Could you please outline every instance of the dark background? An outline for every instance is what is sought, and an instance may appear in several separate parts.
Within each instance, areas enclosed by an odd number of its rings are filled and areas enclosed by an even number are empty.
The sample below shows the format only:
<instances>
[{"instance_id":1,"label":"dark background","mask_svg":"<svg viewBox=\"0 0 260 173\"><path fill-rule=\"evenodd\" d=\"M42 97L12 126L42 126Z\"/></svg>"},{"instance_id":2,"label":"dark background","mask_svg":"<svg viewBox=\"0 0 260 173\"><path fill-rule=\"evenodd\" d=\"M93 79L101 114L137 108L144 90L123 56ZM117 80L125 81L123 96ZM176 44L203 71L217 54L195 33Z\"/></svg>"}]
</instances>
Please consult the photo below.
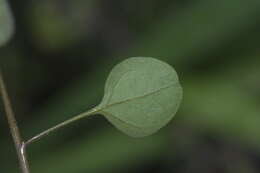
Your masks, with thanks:
<instances>
[{"instance_id":1,"label":"dark background","mask_svg":"<svg viewBox=\"0 0 260 173\"><path fill-rule=\"evenodd\" d=\"M102 172L159 173L260 173L260 48L260 0L175 0L57 0L9 0L16 24L16 33L7 45L0 48L0 65L4 74L22 134L27 139L48 128L98 104L103 96L103 89L106 77L113 66L127 57L138 56L151 56L169 62L177 71L184 90L183 102L173 121L155 135L140 139L133 139L118 131L101 116L87 118L53 134L28 147L28 152L32 173L98 173ZM0 172L7 173L19 172L14 147L3 112L3 106L0 106Z\"/></svg>"}]
</instances>

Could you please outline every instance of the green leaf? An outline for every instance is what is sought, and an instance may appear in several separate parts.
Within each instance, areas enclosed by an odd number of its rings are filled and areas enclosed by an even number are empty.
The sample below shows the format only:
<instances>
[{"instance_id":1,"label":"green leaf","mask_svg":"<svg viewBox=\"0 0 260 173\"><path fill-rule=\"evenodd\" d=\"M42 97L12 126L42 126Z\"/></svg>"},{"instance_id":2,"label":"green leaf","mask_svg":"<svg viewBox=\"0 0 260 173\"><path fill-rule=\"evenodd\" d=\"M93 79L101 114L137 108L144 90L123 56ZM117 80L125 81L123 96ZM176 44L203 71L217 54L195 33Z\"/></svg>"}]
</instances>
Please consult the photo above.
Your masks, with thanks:
<instances>
[{"instance_id":1,"label":"green leaf","mask_svg":"<svg viewBox=\"0 0 260 173\"><path fill-rule=\"evenodd\" d=\"M135 137L143 137L152 134L168 123L176 113L182 98L182 89L179 82L177 74L171 66L163 62L152 58L136 57L134 58L130 58L117 65L112 71L106 81L105 92L102 102L96 109L108 119L115 127L129 135Z\"/></svg>"},{"instance_id":2,"label":"green leaf","mask_svg":"<svg viewBox=\"0 0 260 173\"><path fill-rule=\"evenodd\" d=\"M7 0L0 0L0 46L4 44L9 40L13 33L14 27L12 16L8 5L6 1Z\"/></svg>"}]
</instances>

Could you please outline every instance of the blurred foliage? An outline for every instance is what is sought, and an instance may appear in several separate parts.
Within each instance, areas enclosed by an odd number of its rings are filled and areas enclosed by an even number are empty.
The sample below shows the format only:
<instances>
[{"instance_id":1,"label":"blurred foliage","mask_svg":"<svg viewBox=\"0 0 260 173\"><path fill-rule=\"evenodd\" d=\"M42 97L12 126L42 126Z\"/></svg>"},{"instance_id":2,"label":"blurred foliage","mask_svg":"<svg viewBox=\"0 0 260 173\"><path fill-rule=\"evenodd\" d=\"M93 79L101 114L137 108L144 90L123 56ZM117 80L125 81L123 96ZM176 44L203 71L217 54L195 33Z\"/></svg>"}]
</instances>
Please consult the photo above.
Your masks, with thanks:
<instances>
[{"instance_id":1,"label":"blurred foliage","mask_svg":"<svg viewBox=\"0 0 260 173\"><path fill-rule=\"evenodd\" d=\"M106 77L113 66L121 60L131 56L151 56L166 61L177 69L184 91L184 99L180 110L172 123L155 135L141 139L128 138L113 128L104 118L90 117L39 141L27 148L33 172L57 173L110 172L172 172L186 173L193 172L255 173L260 171L258 163L260 159L260 91L260 61L259 54L260 32L260 0L214 0L182 1L156 0L133 1L78 0L74 1L62 0L17 1L11 0L10 4L16 20L16 34L8 45L0 48L0 65L4 73L23 136L28 138L74 115L90 108L100 102ZM18 172L17 160L1 105L0 132L0 152L2 156L0 168L0 172Z\"/></svg>"},{"instance_id":2,"label":"blurred foliage","mask_svg":"<svg viewBox=\"0 0 260 173\"><path fill-rule=\"evenodd\" d=\"M11 36L13 32L13 20L10 12L9 7L6 1L7 0L1 0L0 3L0 46L7 42L8 40Z\"/></svg>"}]
</instances>

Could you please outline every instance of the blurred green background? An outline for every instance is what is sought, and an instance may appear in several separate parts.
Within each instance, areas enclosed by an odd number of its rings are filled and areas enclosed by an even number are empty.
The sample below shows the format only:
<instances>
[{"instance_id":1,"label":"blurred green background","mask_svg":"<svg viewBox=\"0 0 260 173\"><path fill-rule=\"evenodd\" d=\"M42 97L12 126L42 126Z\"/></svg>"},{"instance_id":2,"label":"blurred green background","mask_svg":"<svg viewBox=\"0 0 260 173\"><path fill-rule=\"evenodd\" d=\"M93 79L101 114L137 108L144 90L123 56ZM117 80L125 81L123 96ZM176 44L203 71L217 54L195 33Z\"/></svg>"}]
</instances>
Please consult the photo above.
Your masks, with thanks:
<instances>
[{"instance_id":1,"label":"blurred green background","mask_svg":"<svg viewBox=\"0 0 260 173\"><path fill-rule=\"evenodd\" d=\"M16 30L15 34L8 44L0 48L0 65L4 74L22 134L26 139L54 125L98 104L103 96L103 89L106 77L113 66L127 57L138 56L152 56L167 62L177 69L184 91L184 99L179 111L172 122L155 135L140 139L131 138L118 131L101 116L87 118L53 134L28 147L28 152L31 168L33 173L132 173L235 173L260 173L260 47L260 0L254 0L145 0L141 1L135 0L36 0L9 0L15 18ZM19 173L15 151L1 104L0 111L0 173Z\"/></svg>"}]
</instances>

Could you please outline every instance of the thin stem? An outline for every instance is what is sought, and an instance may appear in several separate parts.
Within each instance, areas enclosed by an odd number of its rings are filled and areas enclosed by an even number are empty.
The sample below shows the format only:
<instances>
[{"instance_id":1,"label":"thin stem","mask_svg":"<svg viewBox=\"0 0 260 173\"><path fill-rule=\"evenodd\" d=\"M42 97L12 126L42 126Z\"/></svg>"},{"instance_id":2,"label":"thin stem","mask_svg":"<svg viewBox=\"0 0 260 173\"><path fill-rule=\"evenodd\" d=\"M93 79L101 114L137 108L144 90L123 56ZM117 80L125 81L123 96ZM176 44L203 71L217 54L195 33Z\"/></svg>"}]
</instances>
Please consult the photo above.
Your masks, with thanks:
<instances>
[{"instance_id":1,"label":"thin stem","mask_svg":"<svg viewBox=\"0 0 260 173\"><path fill-rule=\"evenodd\" d=\"M7 119L12 137L15 144L15 149L16 147L17 154L22 172L23 173L29 173L29 168L27 159L26 154L26 146L23 141L20 134L19 128L18 128L14 113L12 109L11 103L7 92L3 78L1 72L0 73L0 91L3 101Z\"/></svg>"},{"instance_id":2,"label":"thin stem","mask_svg":"<svg viewBox=\"0 0 260 173\"><path fill-rule=\"evenodd\" d=\"M25 143L26 146L36 141L37 141L42 138L57 130L78 120L86 117L90 115L92 115L98 112L98 110L94 108L95 109L92 109L88 111L78 115L57 125L55 125L55 126L44 131L33 137L27 141Z\"/></svg>"}]
</instances>

